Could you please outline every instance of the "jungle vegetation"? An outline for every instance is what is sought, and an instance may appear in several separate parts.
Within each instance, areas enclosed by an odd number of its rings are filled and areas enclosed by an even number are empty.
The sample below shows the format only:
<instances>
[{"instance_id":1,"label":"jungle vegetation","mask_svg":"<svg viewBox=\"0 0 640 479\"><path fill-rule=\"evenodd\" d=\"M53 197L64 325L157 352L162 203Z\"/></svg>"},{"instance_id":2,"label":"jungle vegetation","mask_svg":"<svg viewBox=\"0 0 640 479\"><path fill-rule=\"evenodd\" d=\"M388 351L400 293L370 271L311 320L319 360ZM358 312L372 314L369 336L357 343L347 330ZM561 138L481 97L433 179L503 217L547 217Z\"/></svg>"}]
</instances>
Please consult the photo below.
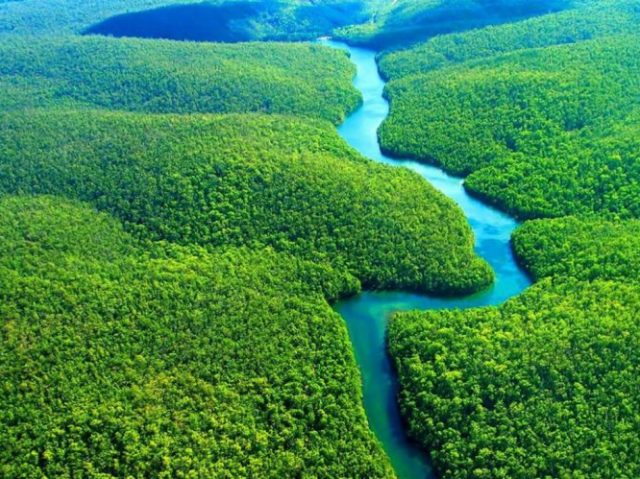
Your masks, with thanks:
<instances>
[{"instance_id":1,"label":"jungle vegetation","mask_svg":"<svg viewBox=\"0 0 640 479\"><path fill-rule=\"evenodd\" d=\"M128 230L143 238L206 246L238 245L269 245L278 250L309 259L319 258L348 269L368 286L447 292L475 291L488 285L493 277L489 266L473 254L473 235L459 208L412 172L381 166L359 156L344 143L330 123L285 117L236 115L216 116L149 115L108 112L47 112L6 113L0 117L0 192L7 194L53 194L86 201L120 219Z\"/></svg>"},{"instance_id":2,"label":"jungle vegetation","mask_svg":"<svg viewBox=\"0 0 640 479\"><path fill-rule=\"evenodd\" d=\"M21 0L6 3L0 11L0 33L39 35L66 35L86 32L110 35L214 41L283 40L313 40L319 36L329 35L374 48L392 48L421 41L445 33L463 31L487 25L498 24L571 8L585 0L545 0L534 2L519 0L400 0L393 2L382 0L323 0L310 2L305 0L185 0L111 0L107 2L96 0Z\"/></svg>"},{"instance_id":3,"label":"jungle vegetation","mask_svg":"<svg viewBox=\"0 0 640 479\"><path fill-rule=\"evenodd\" d=\"M469 190L522 218L599 212L624 217L635 217L640 213L637 177L638 163L637 134L640 105L640 45L638 35L616 35L567 45L521 50L390 81L387 92L392 102L392 114L379 133L383 147L395 155L413 157L438 164L455 173L469 176L465 184Z\"/></svg>"},{"instance_id":4,"label":"jungle vegetation","mask_svg":"<svg viewBox=\"0 0 640 479\"><path fill-rule=\"evenodd\" d=\"M255 40L313 40L320 36L330 34L335 28L345 25L362 22L368 19L366 2L360 1L288 2L266 0L258 2L249 0L216 4L206 2L194 4L179 4L115 16L88 28L84 33L94 33L119 37L167 38L178 40L236 42Z\"/></svg>"},{"instance_id":5,"label":"jungle vegetation","mask_svg":"<svg viewBox=\"0 0 640 479\"><path fill-rule=\"evenodd\" d=\"M0 332L0 476L10 478L71 477L279 477L394 477L389 462L368 426L362 407L360 380L344 323L328 304L365 286L459 293L485 288L494 278L487 264L474 254L472 232L458 207L413 173L376 164L359 156L339 138L334 128L361 100L351 84L354 69L345 54L312 44L244 43L234 45L80 35L93 25L117 15L168 6L171 2L152 0L119 1L23 0L0 5ZM317 10L301 2L290 3L296 26L315 25ZM290 39L286 29L269 30L267 21L253 34ZM341 10L325 10L334 20Z\"/></svg>"},{"instance_id":6,"label":"jungle vegetation","mask_svg":"<svg viewBox=\"0 0 640 479\"><path fill-rule=\"evenodd\" d=\"M359 378L345 327L328 303L366 287L407 289L450 294L479 291L494 279L488 265L473 254L473 237L460 209L411 172L371 163L346 146L333 129L360 101L350 82L355 71L344 54L311 44L245 43L230 45L159 40L308 40L337 28L341 38L382 49L430 39L410 49L380 53L380 69L388 79L392 114L379 134L386 152L436 163L465 176L467 189L521 218L545 218L527 222L514 235L514 250L538 284L501 307L461 311L398 314L392 318L388 341L401 382L401 404L413 437L426 448L443 478L634 478L640 476L639 327L638 239L640 153L640 6L637 0L394 2L283 1L258 11L244 2L185 0L177 11L168 0L0 0L0 425L0 476L10 478L44 477L394 477L387 459L370 431L362 409ZM189 38L180 25L165 34L161 27L168 14L190 20L222 14L220 37ZM131 21L159 18L149 31L127 31ZM92 33L155 39L110 38Z\"/></svg>"},{"instance_id":7,"label":"jungle vegetation","mask_svg":"<svg viewBox=\"0 0 640 479\"><path fill-rule=\"evenodd\" d=\"M402 384L401 407L408 420L411 434L427 448L442 478L529 478L534 477L633 478L640 474L639 449L640 408L637 373L640 366L640 329L638 314L640 307L640 286L632 283L598 280L592 282L549 277L501 307L474 310L399 314L390 322L389 341Z\"/></svg>"},{"instance_id":8,"label":"jungle vegetation","mask_svg":"<svg viewBox=\"0 0 640 479\"><path fill-rule=\"evenodd\" d=\"M358 291L358 281L322 263L309 263L267 248L227 248L209 252L197 247L182 247L166 242L140 242L126 232L115 219L84 204L55 197L18 197L0 199L0 390L0 474L3 478L80 477L234 478L239 477L394 477L383 454L368 429L361 403L359 379L345 325L325 300Z\"/></svg>"},{"instance_id":9,"label":"jungle vegetation","mask_svg":"<svg viewBox=\"0 0 640 479\"><path fill-rule=\"evenodd\" d=\"M522 0L400 0L391 2L371 2L372 18L367 22L337 28L334 35L351 43L377 49L394 49L405 46L447 33L470 30L489 25L500 24L571 8L574 2L563 0L545 0L533 2Z\"/></svg>"},{"instance_id":10,"label":"jungle vegetation","mask_svg":"<svg viewBox=\"0 0 640 479\"><path fill-rule=\"evenodd\" d=\"M4 93L0 98L0 109L23 109L29 107L101 108L156 113L214 113L243 112L280 113L319 117L338 123L359 104L360 97L351 84L353 66L344 53L310 44L286 44L254 43L235 45L93 37L26 37L17 35L0 40L0 83Z\"/></svg>"},{"instance_id":11,"label":"jungle vegetation","mask_svg":"<svg viewBox=\"0 0 640 479\"><path fill-rule=\"evenodd\" d=\"M392 114L379 134L384 147L390 153L444 166L447 170L466 176L466 189L523 219L532 218L517 229L512 242L519 260L537 284L502 306L470 310L396 314L391 321L388 343L399 374L401 406L412 435L428 451L441 478L520 478L541 477L634 478L640 474L638 431L640 414L637 373L639 369L640 252L638 220L640 213L640 94L637 27L640 5L637 1L587 2L571 10L511 24L438 37L413 48L380 55L381 70L387 78Z\"/></svg>"},{"instance_id":12,"label":"jungle vegetation","mask_svg":"<svg viewBox=\"0 0 640 479\"><path fill-rule=\"evenodd\" d=\"M536 279L554 276L562 278L568 277L589 281L597 279L615 280L627 282L640 281L640 224L639 220L611 221L594 218L565 217L561 218L529 221L523 224L515 233L513 237L514 248L520 260Z\"/></svg>"},{"instance_id":13,"label":"jungle vegetation","mask_svg":"<svg viewBox=\"0 0 640 479\"><path fill-rule=\"evenodd\" d=\"M387 79L395 79L409 75L428 72L441 67L477 59L490 57L519 50L577 43L587 40L620 34L636 33L638 21L640 17L640 4L635 0L623 0L601 1L585 1L579 6L560 12L536 17L527 20L473 30L468 32L438 36L410 48L384 52L379 61L380 70Z\"/></svg>"},{"instance_id":14,"label":"jungle vegetation","mask_svg":"<svg viewBox=\"0 0 640 479\"><path fill-rule=\"evenodd\" d=\"M0 10L0 33L36 35L66 35L87 32L101 33L117 36L141 36L145 37L217 41L279 40L312 40L321 35L328 35L336 28L369 20L379 0L324 0L311 2L303 0L110 0L21 0L8 2Z\"/></svg>"}]
</instances>

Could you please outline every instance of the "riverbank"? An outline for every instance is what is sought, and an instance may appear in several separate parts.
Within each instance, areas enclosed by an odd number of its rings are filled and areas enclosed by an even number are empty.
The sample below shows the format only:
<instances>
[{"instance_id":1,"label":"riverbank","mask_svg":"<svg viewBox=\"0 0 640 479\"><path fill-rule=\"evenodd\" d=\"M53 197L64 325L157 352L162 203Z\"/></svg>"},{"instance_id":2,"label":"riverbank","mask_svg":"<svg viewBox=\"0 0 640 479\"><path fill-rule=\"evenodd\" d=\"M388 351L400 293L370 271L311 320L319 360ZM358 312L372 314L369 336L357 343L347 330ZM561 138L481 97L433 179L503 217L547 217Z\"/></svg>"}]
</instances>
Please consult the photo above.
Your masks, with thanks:
<instances>
[{"instance_id":1,"label":"riverbank","mask_svg":"<svg viewBox=\"0 0 640 479\"><path fill-rule=\"evenodd\" d=\"M475 235L475 249L478 255L484 258L495 271L496 281L492 287L480 293L462 298L440 297L401 292L365 292L335 305L335 309L341 314L347 325L363 382L363 400L370 426L385 450L399 479L423 479L435 477L430 465L427 452L421 450L409 439L397 402L398 385L395 371L387 351L386 334L389 315L399 311L438 309L467 308L500 304L521 292L531 284L528 275L518 264L511 248L511 235L519 221L471 196L464 188L462 179L447 174L435 166L423 164L414 161L391 158L382 152L378 141L377 130L389 113L389 104L383 95L385 83L379 73L376 61L376 52L325 39L320 42L331 47L347 50L358 71L353 83L363 96L363 103L338 129L339 133L351 146L370 159L386 164L410 169L429 181L434 187L457 203L464 212Z\"/></svg>"}]
</instances>

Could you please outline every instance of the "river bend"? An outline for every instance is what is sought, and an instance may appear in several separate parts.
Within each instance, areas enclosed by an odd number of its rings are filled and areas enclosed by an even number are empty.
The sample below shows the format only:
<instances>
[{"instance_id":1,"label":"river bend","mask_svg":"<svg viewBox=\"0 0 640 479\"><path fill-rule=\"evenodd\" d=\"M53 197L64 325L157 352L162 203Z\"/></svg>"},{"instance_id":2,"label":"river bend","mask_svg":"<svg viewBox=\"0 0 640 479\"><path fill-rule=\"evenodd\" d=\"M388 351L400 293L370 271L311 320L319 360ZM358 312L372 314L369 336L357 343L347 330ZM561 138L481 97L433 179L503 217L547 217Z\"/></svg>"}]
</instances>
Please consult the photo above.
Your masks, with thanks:
<instances>
[{"instance_id":1,"label":"river bend","mask_svg":"<svg viewBox=\"0 0 640 479\"><path fill-rule=\"evenodd\" d=\"M463 187L463 180L449 175L438 168L413 161L390 158L381 152L377 134L378 128L389 113L389 105L383 94L385 83L379 74L375 58L377 52L323 39L322 44L348 51L358 71L353 83L363 96L363 103L339 128L339 134L353 147L366 157L382 163L411 169L426 179L437 189L456 202L464 212L475 235L475 251L493 267L497 279L491 288L481 293L461 298L446 298L395 291L383 292L364 292L357 296L338 303L335 307L346 322L362 377L364 405L370 426L382 445L392 464L399 479L425 479L434 477L427 454L408 439L397 401L398 386L396 374L387 351L386 342L386 329L389 315L396 311L454 308L466 308L500 304L509 298L518 294L530 285L530 280L515 260L510 243L511 234L518 224L516 220L477 199L470 196Z\"/></svg>"}]
</instances>

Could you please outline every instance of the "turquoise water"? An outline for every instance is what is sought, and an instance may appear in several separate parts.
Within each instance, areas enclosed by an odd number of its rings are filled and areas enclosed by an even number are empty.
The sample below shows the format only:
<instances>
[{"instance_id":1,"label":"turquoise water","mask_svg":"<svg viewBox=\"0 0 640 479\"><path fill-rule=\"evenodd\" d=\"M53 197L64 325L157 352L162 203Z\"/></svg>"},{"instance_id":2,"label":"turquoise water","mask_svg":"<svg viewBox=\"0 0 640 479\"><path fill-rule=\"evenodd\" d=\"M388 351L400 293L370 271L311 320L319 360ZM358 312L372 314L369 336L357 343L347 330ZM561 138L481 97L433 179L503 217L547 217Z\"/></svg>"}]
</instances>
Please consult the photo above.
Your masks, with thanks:
<instances>
[{"instance_id":1,"label":"turquoise water","mask_svg":"<svg viewBox=\"0 0 640 479\"><path fill-rule=\"evenodd\" d=\"M382 163L409 168L424 177L436 188L455 201L464 212L475 234L477 254L490 263L496 273L496 282L489 290L465 298L445 298L400 292L366 292L336 305L336 309L346 321L363 381L364 405L371 428L379 439L392 463L399 479L422 479L434 477L427 454L408 440L397 402L397 379L386 348L386 328L389 315L397 311L472 307L499 304L530 286L529 276L516 264L510 244L511 233L518 224L514 219L467 194L460 178L448 175L436 167L422 164L413 161L393 159L382 154L377 137L377 130L390 111L388 103L383 97L384 82L379 74L375 60L376 52L326 40L323 44L349 51L357 70L354 84L364 97L363 105L339 127L339 133L348 143L369 158Z\"/></svg>"}]
</instances>

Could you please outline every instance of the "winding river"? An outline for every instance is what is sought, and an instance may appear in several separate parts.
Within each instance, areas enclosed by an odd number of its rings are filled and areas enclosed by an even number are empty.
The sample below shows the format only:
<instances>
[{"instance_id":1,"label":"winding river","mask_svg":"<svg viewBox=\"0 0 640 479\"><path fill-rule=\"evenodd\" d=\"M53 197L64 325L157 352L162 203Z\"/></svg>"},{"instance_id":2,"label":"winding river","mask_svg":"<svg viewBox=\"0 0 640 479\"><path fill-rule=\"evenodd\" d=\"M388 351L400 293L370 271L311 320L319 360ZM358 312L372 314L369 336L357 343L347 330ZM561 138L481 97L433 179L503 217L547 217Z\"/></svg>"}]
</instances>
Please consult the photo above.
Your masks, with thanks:
<instances>
[{"instance_id":1,"label":"winding river","mask_svg":"<svg viewBox=\"0 0 640 479\"><path fill-rule=\"evenodd\" d=\"M339 127L339 134L353 147L365 156L382 163L411 169L426 179L436 188L456 202L464 212L475 234L477 254L483 257L496 271L496 282L490 289L478 294L462 298L446 298L400 292L365 292L353 298L336 304L335 308L346 321L363 382L364 405L370 425L389 457L399 479L423 479L435 477L429 463L428 455L409 440L397 403L398 385L396 375L386 348L386 328L389 315L395 311L452 308L466 308L499 304L531 285L528 276L516 263L510 244L511 233L518 224L514 219L467 194L460 178L451 176L436 167L405 160L392 159L381 153L376 131L389 112L389 103L383 98L384 82L378 72L374 51L353 47L337 42L323 39L322 44L348 51L358 71L353 84L362 94L364 104Z\"/></svg>"}]
</instances>

